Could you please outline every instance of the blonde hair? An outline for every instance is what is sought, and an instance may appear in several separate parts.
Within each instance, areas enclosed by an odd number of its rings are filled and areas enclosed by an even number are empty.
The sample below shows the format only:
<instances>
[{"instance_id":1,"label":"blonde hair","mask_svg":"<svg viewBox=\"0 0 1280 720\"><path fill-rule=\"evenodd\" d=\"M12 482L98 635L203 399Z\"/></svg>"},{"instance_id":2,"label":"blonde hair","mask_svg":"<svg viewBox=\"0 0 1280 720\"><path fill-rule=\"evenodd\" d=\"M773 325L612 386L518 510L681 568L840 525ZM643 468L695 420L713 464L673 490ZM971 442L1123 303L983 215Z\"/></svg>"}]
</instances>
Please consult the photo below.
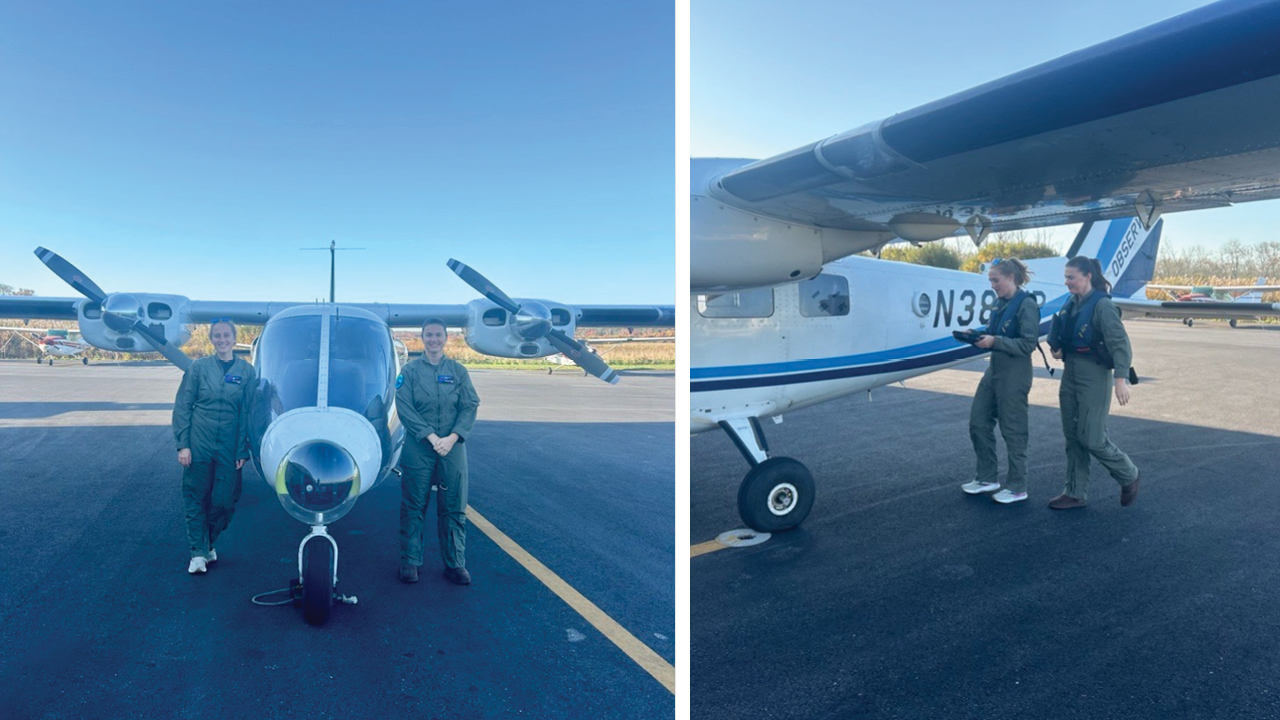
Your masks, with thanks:
<instances>
[{"instance_id":1,"label":"blonde hair","mask_svg":"<svg viewBox=\"0 0 1280 720\"><path fill-rule=\"evenodd\" d=\"M1020 287L1030 281L1031 272L1023 261L1017 258L1006 258L993 265L992 269L998 270L1002 275L1012 278L1017 286Z\"/></svg>"},{"instance_id":2,"label":"blonde hair","mask_svg":"<svg viewBox=\"0 0 1280 720\"><path fill-rule=\"evenodd\" d=\"M238 329L233 321L228 318L221 318L214 321L210 324L208 333L211 340L215 326L219 324L225 324L230 328L234 337L238 337Z\"/></svg>"}]
</instances>

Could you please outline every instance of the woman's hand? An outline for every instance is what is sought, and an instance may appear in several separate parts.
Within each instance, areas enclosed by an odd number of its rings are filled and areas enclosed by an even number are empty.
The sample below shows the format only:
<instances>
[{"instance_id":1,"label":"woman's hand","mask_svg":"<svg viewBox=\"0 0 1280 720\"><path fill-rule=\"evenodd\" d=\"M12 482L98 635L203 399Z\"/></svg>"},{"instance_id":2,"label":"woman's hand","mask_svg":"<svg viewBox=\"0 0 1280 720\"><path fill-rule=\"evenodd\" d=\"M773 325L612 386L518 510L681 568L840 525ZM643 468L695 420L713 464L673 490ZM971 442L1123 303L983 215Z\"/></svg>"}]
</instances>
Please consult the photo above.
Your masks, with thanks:
<instances>
[{"instance_id":1,"label":"woman's hand","mask_svg":"<svg viewBox=\"0 0 1280 720\"><path fill-rule=\"evenodd\" d=\"M1061 349L1055 349L1051 351L1052 357L1057 360L1063 360L1063 353Z\"/></svg>"},{"instance_id":2,"label":"woman's hand","mask_svg":"<svg viewBox=\"0 0 1280 720\"><path fill-rule=\"evenodd\" d=\"M236 462L236 468L237 470L241 470L246 461L245 459L238 459Z\"/></svg>"},{"instance_id":3,"label":"woman's hand","mask_svg":"<svg viewBox=\"0 0 1280 720\"><path fill-rule=\"evenodd\" d=\"M447 455L455 445L458 439L457 433L452 433L448 436L437 440L434 444L435 451L442 457Z\"/></svg>"},{"instance_id":4,"label":"woman's hand","mask_svg":"<svg viewBox=\"0 0 1280 720\"><path fill-rule=\"evenodd\" d=\"M988 335L982 335L975 344L978 348L985 349L991 349L995 343L995 337Z\"/></svg>"},{"instance_id":5,"label":"woman's hand","mask_svg":"<svg viewBox=\"0 0 1280 720\"><path fill-rule=\"evenodd\" d=\"M192 459L190 448L183 448L178 451L178 461L181 466L186 467L190 466Z\"/></svg>"},{"instance_id":6,"label":"woman's hand","mask_svg":"<svg viewBox=\"0 0 1280 720\"><path fill-rule=\"evenodd\" d=\"M1120 405L1123 406L1127 405L1130 398L1130 393L1127 382L1124 378L1115 378L1115 396Z\"/></svg>"}]
</instances>

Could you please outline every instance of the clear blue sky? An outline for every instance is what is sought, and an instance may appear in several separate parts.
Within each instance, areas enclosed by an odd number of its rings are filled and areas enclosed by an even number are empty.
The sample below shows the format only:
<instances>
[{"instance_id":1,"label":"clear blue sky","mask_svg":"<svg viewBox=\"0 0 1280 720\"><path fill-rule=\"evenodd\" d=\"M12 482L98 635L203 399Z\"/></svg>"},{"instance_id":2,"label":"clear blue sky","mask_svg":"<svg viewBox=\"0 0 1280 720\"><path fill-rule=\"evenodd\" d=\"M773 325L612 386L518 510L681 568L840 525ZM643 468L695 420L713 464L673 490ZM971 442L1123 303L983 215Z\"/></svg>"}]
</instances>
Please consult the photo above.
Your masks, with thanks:
<instances>
[{"instance_id":1,"label":"clear blue sky","mask_svg":"<svg viewBox=\"0 0 1280 720\"><path fill-rule=\"evenodd\" d=\"M889 116L1166 19L1208 3L1195 0L1080 0L1068 3L1030 3L1011 0L854 2L838 0L691 0L691 151L694 157L768 157ZM1246 243L1280 240L1280 200L1167 216L1163 241L1177 249L1199 244L1211 248L1233 238ZM1065 248L1079 226L1058 228L1055 239Z\"/></svg>"},{"instance_id":2,"label":"clear blue sky","mask_svg":"<svg viewBox=\"0 0 1280 720\"><path fill-rule=\"evenodd\" d=\"M673 303L674 299L674 9L666 3L528 2L146 2L76 3L27 0L0 5L0 282L59 297L76 294L41 265L31 251L42 244L72 261L107 291L175 292L197 299L311 300L328 294L328 253L298 249L337 244L368 249L339 254L338 300L457 303L477 296L444 265L453 256L479 269L510 294L576 303Z\"/></svg>"}]
</instances>

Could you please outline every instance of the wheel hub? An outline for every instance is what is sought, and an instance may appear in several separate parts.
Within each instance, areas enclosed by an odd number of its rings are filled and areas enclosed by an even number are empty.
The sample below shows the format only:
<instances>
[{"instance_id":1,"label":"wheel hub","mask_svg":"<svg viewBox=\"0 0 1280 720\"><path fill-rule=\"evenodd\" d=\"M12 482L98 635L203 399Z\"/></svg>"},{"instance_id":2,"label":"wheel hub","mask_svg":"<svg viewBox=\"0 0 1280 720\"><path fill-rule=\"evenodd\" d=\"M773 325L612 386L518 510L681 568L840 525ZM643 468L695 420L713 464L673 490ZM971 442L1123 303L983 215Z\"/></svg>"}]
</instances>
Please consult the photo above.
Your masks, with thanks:
<instances>
[{"instance_id":1,"label":"wheel hub","mask_svg":"<svg viewBox=\"0 0 1280 720\"><path fill-rule=\"evenodd\" d=\"M798 497L798 492L795 486L789 483L783 483L774 487L769 494L768 505L770 512L776 516L782 516L788 514L796 505Z\"/></svg>"}]
</instances>

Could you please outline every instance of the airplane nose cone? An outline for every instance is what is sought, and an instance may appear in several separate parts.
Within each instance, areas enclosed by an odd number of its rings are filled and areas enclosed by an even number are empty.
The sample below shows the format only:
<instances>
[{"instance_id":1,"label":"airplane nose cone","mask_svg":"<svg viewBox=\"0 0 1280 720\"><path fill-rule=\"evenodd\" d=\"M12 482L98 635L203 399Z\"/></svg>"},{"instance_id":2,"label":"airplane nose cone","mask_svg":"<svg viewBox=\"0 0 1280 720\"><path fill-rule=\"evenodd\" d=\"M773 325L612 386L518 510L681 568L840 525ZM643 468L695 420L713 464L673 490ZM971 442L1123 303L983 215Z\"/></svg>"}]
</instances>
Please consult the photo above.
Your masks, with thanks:
<instances>
[{"instance_id":1,"label":"airplane nose cone","mask_svg":"<svg viewBox=\"0 0 1280 720\"><path fill-rule=\"evenodd\" d=\"M272 487L285 510L296 519L311 525L322 525L336 522L352 508L361 493L367 491L378 479L382 462L380 438L367 418L344 408L303 407L292 410L276 418L264 432L259 448L259 461L264 477Z\"/></svg>"},{"instance_id":2,"label":"airplane nose cone","mask_svg":"<svg viewBox=\"0 0 1280 720\"><path fill-rule=\"evenodd\" d=\"M339 445L323 440L305 442L289 451L279 466L277 474L277 491L287 493L290 499L306 510L317 513L330 513L347 501L359 494L360 476L359 467L349 452Z\"/></svg>"}]
</instances>

